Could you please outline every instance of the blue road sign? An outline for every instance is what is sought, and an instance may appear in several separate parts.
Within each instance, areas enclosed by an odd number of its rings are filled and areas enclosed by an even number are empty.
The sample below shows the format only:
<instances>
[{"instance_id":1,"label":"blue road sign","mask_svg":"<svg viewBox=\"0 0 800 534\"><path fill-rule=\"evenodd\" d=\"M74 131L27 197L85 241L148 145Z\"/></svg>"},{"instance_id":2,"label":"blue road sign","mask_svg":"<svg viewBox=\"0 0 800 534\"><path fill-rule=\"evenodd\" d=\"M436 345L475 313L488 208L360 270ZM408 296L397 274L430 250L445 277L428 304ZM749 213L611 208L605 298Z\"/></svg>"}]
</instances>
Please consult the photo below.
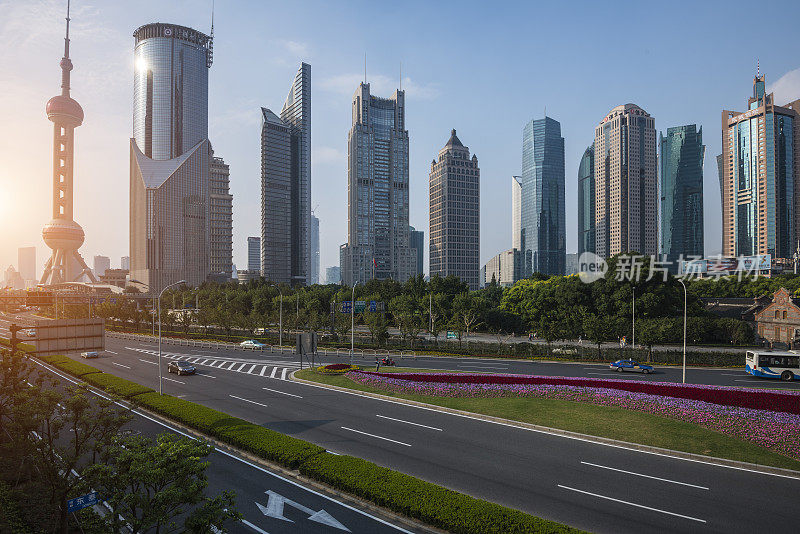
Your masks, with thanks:
<instances>
[{"instance_id":1,"label":"blue road sign","mask_svg":"<svg viewBox=\"0 0 800 534\"><path fill-rule=\"evenodd\" d=\"M92 506L98 503L99 501L97 492L93 492L79 497L67 500L68 513L72 513L87 507Z\"/></svg>"}]
</instances>

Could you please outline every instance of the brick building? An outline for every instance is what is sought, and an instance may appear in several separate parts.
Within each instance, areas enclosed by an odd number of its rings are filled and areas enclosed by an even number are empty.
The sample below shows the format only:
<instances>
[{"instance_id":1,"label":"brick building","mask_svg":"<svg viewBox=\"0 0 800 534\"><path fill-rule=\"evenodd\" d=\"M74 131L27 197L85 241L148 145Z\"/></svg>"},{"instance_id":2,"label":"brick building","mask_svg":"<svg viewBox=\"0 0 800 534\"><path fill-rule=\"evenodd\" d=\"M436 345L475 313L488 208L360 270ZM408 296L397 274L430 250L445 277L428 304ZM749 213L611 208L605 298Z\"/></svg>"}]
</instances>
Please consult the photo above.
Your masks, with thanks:
<instances>
[{"instance_id":1,"label":"brick building","mask_svg":"<svg viewBox=\"0 0 800 534\"><path fill-rule=\"evenodd\" d=\"M758 335L770 343L782 343L791 346L800 334L800 307L794 301L789 291L785 288L781 288L773 294L773 301L755 314Z\"/></svg>"}]
</instances>

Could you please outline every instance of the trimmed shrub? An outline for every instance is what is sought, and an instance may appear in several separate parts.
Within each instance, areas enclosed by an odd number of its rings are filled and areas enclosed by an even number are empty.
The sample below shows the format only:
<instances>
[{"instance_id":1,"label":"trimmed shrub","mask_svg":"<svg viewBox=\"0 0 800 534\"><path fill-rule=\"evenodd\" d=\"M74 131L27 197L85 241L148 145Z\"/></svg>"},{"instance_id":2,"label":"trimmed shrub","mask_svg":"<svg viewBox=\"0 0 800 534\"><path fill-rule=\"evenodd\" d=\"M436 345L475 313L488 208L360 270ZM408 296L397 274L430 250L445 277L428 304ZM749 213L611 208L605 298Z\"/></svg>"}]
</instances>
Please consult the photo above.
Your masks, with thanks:
<instances>
[{"instance_id":1,"label":"trimmed shrub","mask_svg":"<svg viewBox=\"0 0 800 534\"><path fill-rule=\"evenodd\" d=\"M88 383L120 397L127 398L137 395L154 392L155 390L113 375L105 373L92 373L83 376L84 380Z\"/></svg>"},{"instance_id":2,"label":"trimmed shrub","mask_svg":"<svg viewBox=\"0 0 800 534\"><path fill-rule=\"evenodd\" d=\"M339 375L344 374L348 372L355 371L359 371L362 369L358 366L345 364L330 364L332 365L321 366L316 368L317 372L324 375Z\"/></svg>"},{"instance_id":3,"label":"trimmed shrub","mask_svg":"<svg viewBox=\"0 0 800 534\"><path fill-rule=\"evenodd\" d=\"M103 373L98 369L93 367L73 360L69 358L64 357L64 359L59 361L54 361L52 364L58 368L75 376L80 377L93 373Z\"/></svg>"},{"instance_id":4,"label":"trimmed shrub","mask_svg":"<svg viewBox=\"0 0 800 534\"><path fill-rule=\"evenodd\" d=\"M5 482L0 481L0 531L5 532L11 532L17 534L32 534L35 530L25 521L24 514L18 504L25 496L16 494Z\"/></svg>"},{"instance_id":5,"label":"trimmed shrub","mask_svg":"<svg viewBox=\"0 0 800 534\"><path fill-rule=\"evenodd\" d=\"M324 448L277 432L198 404L153 392L139 395L132 399L135 403L146 407L232 445L243 449L290 468L296 468L309 458L324 452Z\"/></svg>"},{"instance_id":6,"label":"trimmed shrub","mask_svg":"<svg viewBox=\"0 0 800 534\"><path fill-rule=\"evenodd\" d=\"M300 466L300 473L315 479L436 527L458 534L567 533L581 532L575 529L496 504L480 500L455 491L374 464L362 459L345 455L333 455L326 453L309 460Z\"/></svg>"}]
</instances>

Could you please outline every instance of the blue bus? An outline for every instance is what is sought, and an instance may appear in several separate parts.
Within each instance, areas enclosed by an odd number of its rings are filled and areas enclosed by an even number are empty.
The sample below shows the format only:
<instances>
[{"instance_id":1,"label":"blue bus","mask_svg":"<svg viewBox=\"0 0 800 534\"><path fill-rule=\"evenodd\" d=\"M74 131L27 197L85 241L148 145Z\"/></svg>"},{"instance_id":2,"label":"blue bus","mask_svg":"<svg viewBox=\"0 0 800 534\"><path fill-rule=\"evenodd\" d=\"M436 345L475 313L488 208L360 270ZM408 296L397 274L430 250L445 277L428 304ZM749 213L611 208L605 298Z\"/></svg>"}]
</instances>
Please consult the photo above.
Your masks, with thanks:
<instances>
[{"instance_id":1,"label":"blue bus","mask_svg":"<svg viewBox=\"0 0 800 534\"><path fill-rule=\"evenodd\" d=\"M800 380L800 354L795 352L759 351L747 351L746 356L746 372L756 377L773 378L778 378L784 381Z\"/></svg>"}]
</instances>

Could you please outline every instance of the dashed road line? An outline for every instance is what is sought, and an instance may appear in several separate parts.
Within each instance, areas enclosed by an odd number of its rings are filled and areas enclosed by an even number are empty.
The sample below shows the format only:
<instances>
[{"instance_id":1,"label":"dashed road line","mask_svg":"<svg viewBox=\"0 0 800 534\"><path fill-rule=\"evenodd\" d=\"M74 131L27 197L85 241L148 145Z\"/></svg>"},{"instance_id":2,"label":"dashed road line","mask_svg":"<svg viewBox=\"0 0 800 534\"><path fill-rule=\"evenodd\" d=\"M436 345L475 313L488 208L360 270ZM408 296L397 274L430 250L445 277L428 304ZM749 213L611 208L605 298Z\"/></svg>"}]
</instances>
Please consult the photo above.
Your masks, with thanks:
<instances>
[{"instance_id":1,"label":"dashed road line","mask_svg":"<svg viewBox=\"0 0 800 534\"><path fill-rule=\"evenodd\" d=\"M357 430L347 427L342 426L339 428L360 434L379 439L399 444L407 447L411 447L411 445L403 442L380 436Z\"/></svg>"},{"instance_id":2,"label":"dashed road line","mask_svg":"<svg viewBox=\"0 0 800 534\"><path fill-rule=\"evenodd\" d=\"M689 516L655 508L631 502L627 500L623 500L594 493L566 486L558 484L558 487L564 489L579 493L622 504L635 507L642 509L661 513L694 521L706 524L708 522L705 520Z\"/></svg>"},{"instance_id":3,"label":"dashed road line","mask_svg":"<svg viewBox=\"0 0 800 534\"><path fill-rule=\"evenodd\" d=\"M303 398L302 396L285 392L268 388L266 387L262 387L263 390L272 391L270 392L278 393L289 396L297 398Z\"/></svg>"},{"instance_id":4,"label":"dashed road line","mask_svg":"<svg viewBox=\"0 0 800 534\"><path fill-rule=\"evenodd\" d=\"M268 405L264 404L237 396L231 394L230 397L243 401L254 404L259 405L264 407L268 407Z\"/></svg>"},{"instance_id":5,"label":"dashed road line","mask_svg":"<svg viewBox=\"0 0 800 534\"><path fill-rule=\"evenodd\" d=\"M178 383L184 385L186 385L185 382L184 382L174 379L167 377L163 377L164 380L166 380Z\"/></svg>"},{"instance_id":6,"label":"dashed road line","mask_svg":"<svg viewBox=\"0 0 800 534\"><path fill-rule=\"evenodd\" d=\"M579 463L586 465L603 469L605 469L622 473L651 479L686 486L704 490L709 490L708 487L677 481L629 471L624 470L583 461Z\"/></svg>"},{"instance_id":7,"label":"dashed road line","mask_svg":"<svg viewBox=\"0 0 800 534\"><path fill-rule=\"evenodd\" d=\"M130 369L132 368L126 365L115 362L110 362L114 365L128 369Z\"/></svg>"},{"instance_id":8,"label":"dashed road line","mask_svg":"<svg viewBox=\"0 0 800 534\"><path fill-rule=\"evenodd\" d=\"M403 420L377 414L376 413L376 417L395 421L416 426L422 427L437 431L443 431L442 429L418 423Z\"/></svg>"}]
</instances>

